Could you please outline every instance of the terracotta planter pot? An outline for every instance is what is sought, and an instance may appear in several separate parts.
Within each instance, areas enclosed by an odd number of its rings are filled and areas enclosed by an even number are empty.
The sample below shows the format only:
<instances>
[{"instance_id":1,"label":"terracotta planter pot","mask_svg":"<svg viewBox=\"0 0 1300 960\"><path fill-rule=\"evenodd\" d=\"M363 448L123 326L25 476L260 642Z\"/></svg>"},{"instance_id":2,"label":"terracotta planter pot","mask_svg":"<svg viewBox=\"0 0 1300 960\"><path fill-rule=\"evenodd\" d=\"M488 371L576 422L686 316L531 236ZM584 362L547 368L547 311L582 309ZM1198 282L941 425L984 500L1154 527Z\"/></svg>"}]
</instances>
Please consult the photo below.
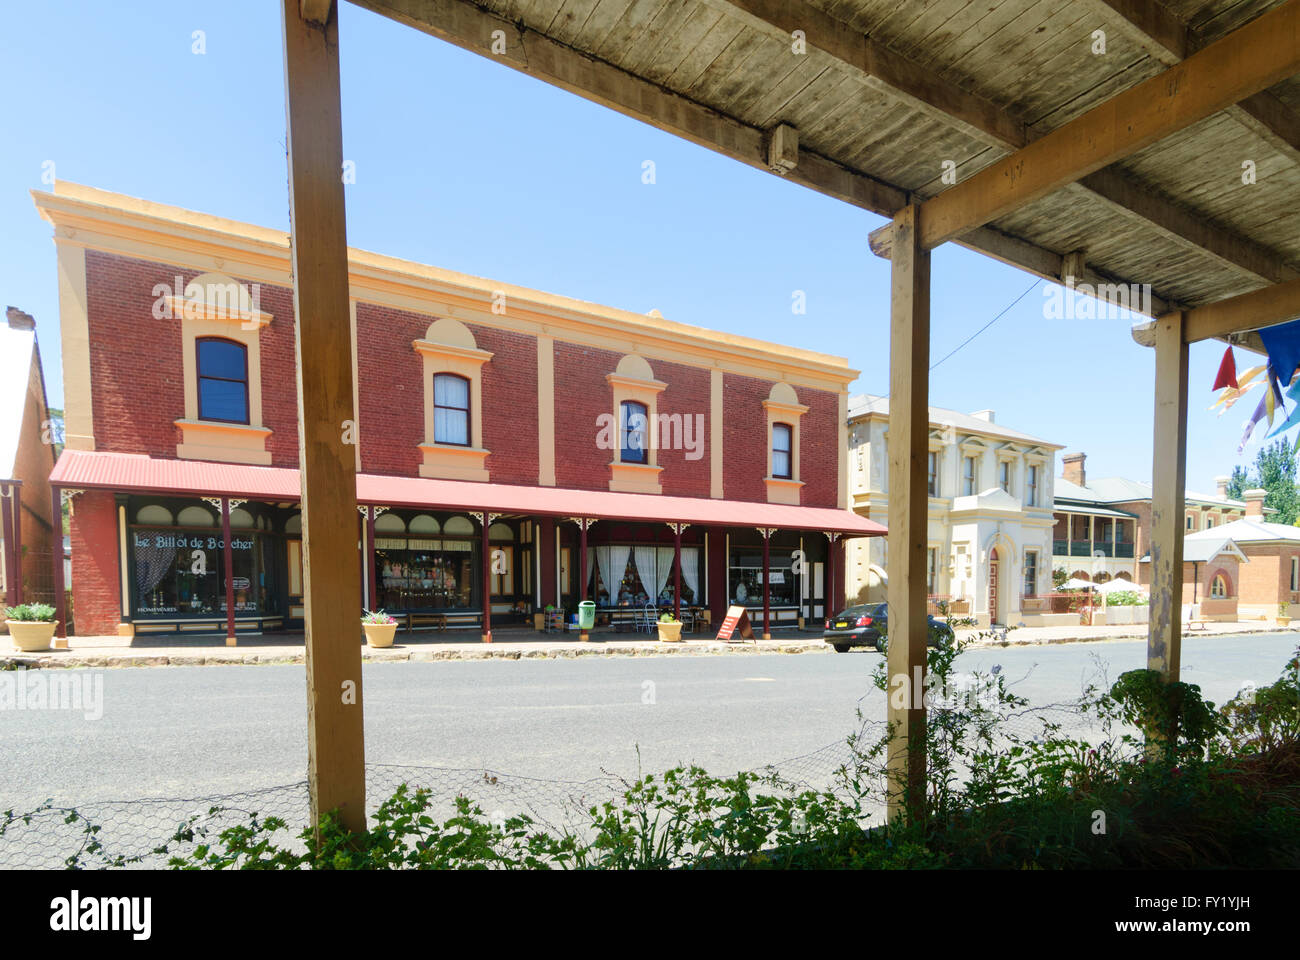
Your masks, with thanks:
<instances>
[{"instance_id":1,"label":"terracotta planter pot","mask_svg":"<svg viewBox=\"0 0 1300 960\"><path fill-rule=\"evenodd\" d=\"M16 649L23 652L32 652L50 649L53 636L57 625L57 621L43 622L21 621L6 620L6 624Z\"/></svg>"},{"instance_id":2,"label":"terracotta planter pot","mask_svg":"<svg viewBox=\"0 0 1300 960\"><path fill-rule=\"evenodd\" d=\"M681 642L681 631L683 626L681 622L666 623L660 621L657 625L658 629L658 637L661 642Z\"/></svg>"},{"instance_id":3,"label":"terracotta planter pot","mask_svg":"<svg viewBox=\"0 0 1300 960\"><path fill-rule=\"evenodd\" d=\"M368 623L363 625L368 646L374 648L384 648L392 646L397 628L397 624L374 624Z\"/></svg>"}]
</instances>

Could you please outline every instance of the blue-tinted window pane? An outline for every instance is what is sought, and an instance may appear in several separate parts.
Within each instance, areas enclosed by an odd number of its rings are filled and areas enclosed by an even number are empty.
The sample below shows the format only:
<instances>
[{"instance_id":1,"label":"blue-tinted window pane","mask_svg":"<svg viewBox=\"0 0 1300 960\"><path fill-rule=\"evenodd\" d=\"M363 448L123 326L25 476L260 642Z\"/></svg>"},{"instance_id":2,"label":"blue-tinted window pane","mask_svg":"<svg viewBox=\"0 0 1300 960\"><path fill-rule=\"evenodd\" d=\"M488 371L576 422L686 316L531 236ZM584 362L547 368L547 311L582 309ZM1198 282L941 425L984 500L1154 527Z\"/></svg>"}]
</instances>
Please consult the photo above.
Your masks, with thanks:
<instances>
[{"instance_id":1,"label":"blue-tinted window pane","mask_svg":"<svg viewBox=\"0 0 1300 960\"><path fill-rule=\"evenodd\" d=\"M463 445L469 445L468 420L467 411L442 408L435 408L435 442Z\"/></svg>"},{"instance_id":2,"label":"blue-tinted window pane","mask_svg":"<svg viewBox=\"0 0 1300 960\"><path fill-rule=\"evenodd\" d=\"M200 376L213 377L236 380L246 380L246 348L233 342L217 340L205 340L198 343L198 364Z\"/></svg>"},{"instance_id":3,"label":"blue-tinted window pane","mask_svg":"<svg viewBox=\"0 0 1300 960\"><path fill-rule=\"evenodd\" d=\"M468 382L460 377L445 375L435 376L434 385L434 401L436 406L454 407L464 409L468 408L469 402Z\"/></svg>"},{"instance_id":4,"label":"blue-tinted window pane","mask_svg":"<svg viewBox=\"0 0 1300 960\"><path fill-rule=\"evenodd\" d=\"M772 459L773 467L773 476L779 478L789 478L791 475L790 454L784 451L774 450Z\"/></svg>"},{"instance_id":5,"label":"blue-tinted window pane","mask_svg":"<svg viewBox=\"0 0 1300 960\"><path fill-rule=\"evenodd\" d=\"M788 426L778 424L773 426L773 447L774 451L781 451L789 454L791 447L791 432Z\"/></svg>"},{"instance_id":6,"label":"blue-tinted window pane","mask_svg":"<svg viewBox=\"0 0 1300 960\"><path fill-rule=\"evenodd\" d=\"M621 410L622 424L621 461L631 463L647 463L648 419L644 405L631 402L623 402Z\"/></svg>"},{"instance_id":7,"label":"blue-tinted window pane","mask_svg":"<svg viewBox=\"0 0 1300 960\"><path fill-rule=\"evenodd\" d=\"M199 379L199 418L246 423L249 419L246 403L246 387L244 383L224 380Z\"/></svg>"}]
</instances>

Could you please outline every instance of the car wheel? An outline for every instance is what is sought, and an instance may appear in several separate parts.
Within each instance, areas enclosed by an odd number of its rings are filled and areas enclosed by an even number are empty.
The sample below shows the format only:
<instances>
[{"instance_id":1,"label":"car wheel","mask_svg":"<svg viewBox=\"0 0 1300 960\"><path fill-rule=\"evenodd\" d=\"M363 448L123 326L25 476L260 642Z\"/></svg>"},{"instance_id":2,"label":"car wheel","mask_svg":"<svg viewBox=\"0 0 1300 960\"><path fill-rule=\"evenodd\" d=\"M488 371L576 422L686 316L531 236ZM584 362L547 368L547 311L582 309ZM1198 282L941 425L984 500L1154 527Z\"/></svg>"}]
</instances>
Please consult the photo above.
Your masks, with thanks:
<instances>
[{"instance_id":1,"label":"car wheel","mask_svg":"<svg viewBox=\"0 0 1300 960\"><path fill-rule=\"evenodd\" d=\"M833 646L834 650L838 653L847 653L850 649L850 645L846 644L834 644Z\"/></svg>"}]
</instances>

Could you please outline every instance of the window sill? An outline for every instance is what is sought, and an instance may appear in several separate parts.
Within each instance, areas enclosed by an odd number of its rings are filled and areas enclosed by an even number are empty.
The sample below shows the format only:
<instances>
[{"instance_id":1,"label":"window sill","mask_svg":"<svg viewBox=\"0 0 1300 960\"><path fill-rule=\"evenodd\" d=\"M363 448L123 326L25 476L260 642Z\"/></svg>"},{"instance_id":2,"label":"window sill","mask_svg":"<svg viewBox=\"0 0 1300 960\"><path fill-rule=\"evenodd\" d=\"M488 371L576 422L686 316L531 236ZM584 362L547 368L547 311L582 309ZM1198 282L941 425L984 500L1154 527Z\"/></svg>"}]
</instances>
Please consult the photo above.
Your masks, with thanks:
<instances>
[{"instance_id":1,"label":"window sill","mask_svg":"<svg viewBox=\"0 0 1300 960\"><path fill-rule=\"evenodd\" d=\"M452 445L422 444L418 446L424 458L419 468L419 475L424 478L462 480L481 482L488 482L490 478L486 465L486 459L490 453L487 449Z\"/></svg>"},{"instance_id":2,"label":"window sill","mask_svg":"<svg viewBox=\"0 0 1300 960\"><path fill-rule=\"evenodd\" d=\"M657 465L628 463L614 461L609 464L610 472L609 489L613 492L622 492L660 494L663 490L659 479L662 468Z\"/></svg>"},{"instance_id":3,"label":"window sill","mask_svg":"<svg viewBox=\"0 0 1300 960\"><path fill-rule=\"evenodd\" d=\"M768 502L790 505L799 505L801 501L801 489L805 483L794 479L770 477L763 478L767 489L767 496Z\"/></svg>"},{"instance_id":4,"label":"window sill","mask_svg":"<svg viewBox=\"0 0 1300 960\"><path fill-rule=\"evenodd\" d=\"M273 431L264 427L214 421L180 419L173 422L182 432L182 441L177 447L177 457L181 459L236 463L265 466L271 464L271 455L265 448L266 439Z\"/></svg>"}]
</instances>

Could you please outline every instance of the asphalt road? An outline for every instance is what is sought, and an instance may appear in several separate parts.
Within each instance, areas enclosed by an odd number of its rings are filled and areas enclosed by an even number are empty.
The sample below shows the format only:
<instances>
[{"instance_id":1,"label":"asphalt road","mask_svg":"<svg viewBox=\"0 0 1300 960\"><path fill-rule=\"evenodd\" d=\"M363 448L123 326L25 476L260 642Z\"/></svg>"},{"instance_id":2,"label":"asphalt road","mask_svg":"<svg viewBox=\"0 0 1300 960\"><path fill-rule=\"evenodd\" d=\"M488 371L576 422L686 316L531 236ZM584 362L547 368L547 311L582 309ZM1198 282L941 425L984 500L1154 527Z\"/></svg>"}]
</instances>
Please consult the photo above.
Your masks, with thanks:
<instances>
[{"instance_id":1,"label":"asphalt road","mask_svg":"<svg viewBox=\"0 0 1300 960\"><path fill-rule=\"evenodd\" d=\"M856 727L855 710L883 716L883 699L866 680L879 655L856 650L851 654L581 659L374 664L364 667L367 756L371 762L484 770L545 779L585 779L606 772L635 776L638 762L648 772L691 761L719 774L805 755L840 740ZM0 710L0 809L25 807L51 797L61 804L147 797L203 797L297 781L305 777L305 686L302 666L118 668L103 672L103 716L93 721L70 711ZM964 654L958 666L986 668L999 663L1020 693L1037 705L1073 699L1102 666L1111 678L1144 662L1144 644L1130 641L984 650ZM1184 652L1184 679L1200 683L1208 698L1221 702L1248 680L1261 685L1277 678L1300 633L1187 639Z\"/></svg>"}]
</instances>

